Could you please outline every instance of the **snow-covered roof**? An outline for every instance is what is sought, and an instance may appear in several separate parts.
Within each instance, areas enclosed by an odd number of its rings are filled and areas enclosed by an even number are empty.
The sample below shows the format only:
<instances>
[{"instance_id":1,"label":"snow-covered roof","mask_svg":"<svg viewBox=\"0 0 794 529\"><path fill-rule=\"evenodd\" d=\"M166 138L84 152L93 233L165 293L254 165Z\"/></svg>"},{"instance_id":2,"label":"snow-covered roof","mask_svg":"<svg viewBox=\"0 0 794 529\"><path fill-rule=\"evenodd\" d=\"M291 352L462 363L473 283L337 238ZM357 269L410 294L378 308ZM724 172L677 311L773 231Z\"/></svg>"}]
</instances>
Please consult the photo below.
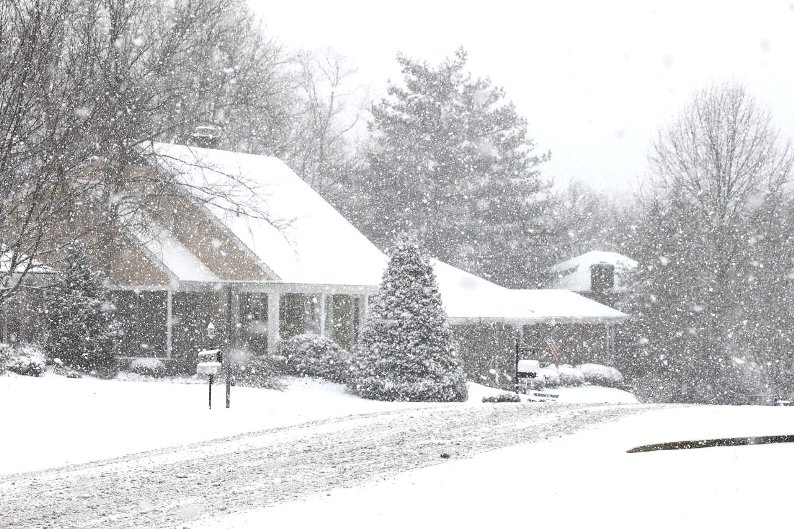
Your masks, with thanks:
<instances>
[{"instance_id":1,"label":"snow-covered roof","mask_svg":"<svg viewBox=\"0 0 794 529\"><path fill-rule=\"evenodd\" d=\"M176 174L206 207L260 262L264 269L286 283L353 285L378 285L387 259L374 245L282 161L272 157L158 143L155 147L161 164Z\"/></svg>"},{"instance_id":2,"label":"snow-covered roof","mask_svg":"<svg viewBox=\"0 0 794 529\"><path fill-rule=\"evenodd\" d=\"M493 322L521 324L574 322L579 323L617 323L628 317L623 313L570 291L561 289L513 290L505 288L440 261L434 260L433 264L437 277L444 307L451 323L482 323Z\"/></svg>"},{"instance_id":3,"label":"snow-covered roof","mask_svg":"<svg viewBox=\"0 0 794 529\"><path fill-rule=\"evenodd\" d=\"M217 282L218 278L210 269L169 231L148 218L145 231L137 230L133 233L145 250L147 252L166 268L172 277L181 281Z\"/></svg>"},{"instance_id":4,"label":"snow-covered roof","mask_svg":"<svg viewBox=\"0 0 794 529\"><path fill-rule=\"evenodd\" d=\"M282 162L276 158L185 146L158 144L154 146L161 165L175 174L211 212L279 282L318 285L359 285L377 287L387 263L387 257L314 190ZM451 322L506 321L525 323L556 321L599 322L622 320L624 314L567 291L510 290L438 260L432 260L443 302ZM149 250L162 256L164 264L176 274L205 274L194 256L163 229L164 238Z\"/></svg>"},{"instance_id":5,"label":"snow-covered roof","mask_svg":"<svg viewBox=\"0 0 794 529\"><path fill-rule=\"evenodd\" d=\"M553 283L554 288L570 290L576 292L585 292L591 290L591 266L597 264L609 264L615 266L615 289L622 289L621 277L625 272L636 269L638 262L620 253L606 251L591 251L559 263L551 267L556 276Z\"/></svg>"}]
</instances>

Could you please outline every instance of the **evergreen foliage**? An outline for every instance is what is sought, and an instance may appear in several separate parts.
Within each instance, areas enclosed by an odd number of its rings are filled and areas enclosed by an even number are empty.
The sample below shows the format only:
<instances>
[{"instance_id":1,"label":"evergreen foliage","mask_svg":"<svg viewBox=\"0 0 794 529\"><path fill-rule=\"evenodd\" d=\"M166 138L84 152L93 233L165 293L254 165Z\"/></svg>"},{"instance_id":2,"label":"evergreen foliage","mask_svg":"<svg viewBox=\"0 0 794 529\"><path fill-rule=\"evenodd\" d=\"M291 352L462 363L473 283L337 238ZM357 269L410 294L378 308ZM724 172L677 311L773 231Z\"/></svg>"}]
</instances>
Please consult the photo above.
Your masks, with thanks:
<instances>
[{"instance_id":1,"label":"evergreen foliage","mask_svg":"<svg viewBox=\"0 0 794 529\"><path fill-rule=\"evenodd\" d=\"M109 300L104 274L91 268L86 249L82 243L74 242L65 249L62 262L62 268L46 297L44 318L48 325L49 332L45 347L48 357L52 360L58 358L65 366L85 372L93 372L104 377L114 377L117 371L116 340L119 334L113 306Z\"/></svg>"},{"instance_id":2,"label":"evergreen foliage","mask_svg":"<svg viewBox=\"0 0 794 529\"><path fill-rule=\"evenodd\" d=\"M541 270L550 264L541 260L543 253L535 251L538 245L547 243L548 228L539 220L547 208L543 192L549 187L540 178L538 167L547 157L533 155L534 143L527 135L527 122L506 99L503 89L493 86L488 79L474 79L465 71L466 53L459 49L453 58L434 66L398 55L405 86L388 86L388 97L373 107L370 128L373 138L366 152L365 205L358 204L359 218L355 219L369 237L382 247L393 244L396 234L416 230L423 246L440 259L482 276L510 286L525 286L536 282Z\"/></svg>"},{"instance_id":3,"label":"evergreen foliage","mask_svg":"<svg viewBox=\"0 0 794 529\"><path fill-rule=\"evenodd\" d=\"M391 257L380 288L366 320L361 344L354 354L353 367L349 384L353 392L363 397L381 400L419 401L464 401L467 395L465 380L451 338L434 272L427 259L421 254L417 243L406 239L400 239Z\"/></svg>"}]
</instances>

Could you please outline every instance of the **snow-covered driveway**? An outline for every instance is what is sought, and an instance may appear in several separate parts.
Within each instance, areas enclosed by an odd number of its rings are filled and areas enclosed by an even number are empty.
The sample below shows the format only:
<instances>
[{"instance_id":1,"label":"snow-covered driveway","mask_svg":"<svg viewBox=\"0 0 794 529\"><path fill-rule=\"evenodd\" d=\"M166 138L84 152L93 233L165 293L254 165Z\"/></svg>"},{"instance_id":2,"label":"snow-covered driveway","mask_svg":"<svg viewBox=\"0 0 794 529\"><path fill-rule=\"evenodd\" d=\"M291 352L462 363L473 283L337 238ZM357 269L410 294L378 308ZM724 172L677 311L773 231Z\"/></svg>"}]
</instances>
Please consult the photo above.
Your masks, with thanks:
<instances>
[{"instance_id":1,"label":"snow-covered driveway","mask_svg":"<svg viewBox=\"0 0 794 529\"><path fill-rule=\"evenodd\" d=\"M207 516L232 513L286 502L300 497L387 478L404 471L466 457L495 448L572 433L588 426L648 410L649 406L636 405L524 404L476 404L425 406L334 418L239 435L234 437L120 457L116 459L0 477L0 528L86 527L189 527L192 520Z\"/></svg>"}]
</instances>

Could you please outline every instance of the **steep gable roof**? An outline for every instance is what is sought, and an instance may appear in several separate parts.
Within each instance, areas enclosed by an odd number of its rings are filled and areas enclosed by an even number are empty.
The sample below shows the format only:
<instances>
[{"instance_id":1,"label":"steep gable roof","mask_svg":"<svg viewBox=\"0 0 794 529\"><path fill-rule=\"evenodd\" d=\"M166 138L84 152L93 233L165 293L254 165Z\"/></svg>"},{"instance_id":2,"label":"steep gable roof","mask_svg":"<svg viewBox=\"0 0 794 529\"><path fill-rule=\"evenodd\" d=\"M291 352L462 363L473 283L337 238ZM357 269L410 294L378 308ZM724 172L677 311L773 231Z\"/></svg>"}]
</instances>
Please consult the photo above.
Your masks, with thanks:
<instances>
[{"instance_id":1,"label":"steep gable roof","mask_svg":"<svg viewBox=\"0 0 794 529\"><path fill-rule=\"evenodd\" d=\"M352 285L378 285L386 262L385 256L334 208L280 160L270 157L176 145L156 144L155 148L160 164L175 175L194 195L214 217L218 220L281 281L289 283Z\"/></svg>"}]
</instances>

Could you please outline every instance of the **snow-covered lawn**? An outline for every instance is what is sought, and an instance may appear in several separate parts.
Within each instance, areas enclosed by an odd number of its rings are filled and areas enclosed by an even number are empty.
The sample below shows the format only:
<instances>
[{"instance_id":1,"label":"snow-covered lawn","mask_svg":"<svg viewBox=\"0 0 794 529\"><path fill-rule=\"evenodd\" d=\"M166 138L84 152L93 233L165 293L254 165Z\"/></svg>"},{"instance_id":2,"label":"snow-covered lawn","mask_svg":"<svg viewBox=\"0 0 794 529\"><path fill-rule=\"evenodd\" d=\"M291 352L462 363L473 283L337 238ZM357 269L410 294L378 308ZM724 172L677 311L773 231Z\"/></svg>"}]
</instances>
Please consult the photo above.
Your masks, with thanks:
<instances>
[{"instance_id":1,"label":"snow-covered lawn","mask_svg":"<svg viewBox=\"0 0 794 529\"><path fill-rule=\"evenodd\" d=\"M376 411L406 405L362 400L345 393L341 385L290 378L285 391L238 387L231 388L231 408L225 410L225 387L219 384L213 385L213 409L208 410L208 383L178 383L166 381L104 380L92 378L70 379L49 373L42 377L0 376L0 402L2 406L0 445L0 475L116 457L131 453L206 440L337 416Z\"/></svg>"},{"instance_id":2,"label":"snow-covered lawn","mask_svg":"<svg viewBox=\"0 0 794 529\"><path fill-rule=\"evenodd\" d=\"M289 527L403 528L408 527L665 527L786 527L791 525L790 487L794 445L786 444L712 448L628 454L625 450L639 445L664 441L748 435L794 434L794 408L734 407L690 407L649 412L554 441L516 446L405 473L393 479L371 485L332 491L326 494L249 513L209 519L189 524L190 529Z\"/></svg>"},{"instance_id":3,"label":"snow-covered lawn","mask_svg":"<svg viewBox=\"0 0 794 529\"><path fill-rule=\"evenodd\" d=\"M38 378L10 375L0 376L0 426L0 475L55 467L121 456L132 453L179 445L334 417L411 407L432 406L433 404L380 402L361 399L346 393L342 385L304 379L287 378L285 391L238 387L232 388L230 409L225 409L225 388L220 384L213 386L213 410L207 408L207 382L184 383L150 380L103 380L92 378L71 379L48 373ZM618 390L591 387L557 390L563 402L633 402L633 396ZM470 383L470 401L464 405L481 405L482 397L500 391Z\"/></svg>"},{"instance_id":4,"label":"snow-covered lawn","mask_svg":"<svg viewBox=\"0 0 794 529\"><path fill-rule=\"evenodd\" d=\"M561 430L556 440L516 445L462 459L435 460L441 464L403 473L376 483L361 478L353 488L336 488L264 509L219 516L217 509L204 512L215 517L196 520L191 514L180 527L195 529L263 527L277 525L289 527L466 527L522 525L540 526L679 527L777 527L789 525L788 489L794 444L712 448L629 454L625 450L644 444L725 437L794 434L794 408L690 406L649 411L568 436ZM362 400L346 393L341 385L289 378L286 391L234 387L231 410L223 407L223 385L214 386L214 410L206 409L206 383L178 383L167 381L69 379L49 373L41 378L0 376L1 429L0 436L0 475L115 457L138 452L330 418L413 408L448 418L450 408L427 409L437 404L391 403ZM41 494L51 494L46 484L70 483L77 475L93 483L114 472L111 466L50 473L38 484L36 474L16 481ZM634 402L632 395L609 388L583 387L543 391L559 395L558 402ZM261 456L254 445L261 442L268 450L283 451L278 436L268 435L202 448L210 454L239 446ZM470 401L452 406L493 406L508 413L511 405L481 403L482 397L500 392L470 383ZM389 420L405 421L403 414L356 417L355 422L378 423L377 433L387 436ZM192 476L194 462L179 467L178 462L196 455L164 454L158 468L177 468ZM340 423L317 427L317 432L329 431L344 442L345 429L360 432L360 425ZM556 414L554 405L541 405L546 415L532 416L539 428ZM567 407L559 408L587 415L608 408ZM334 446L329 452L345 459L352 455ZM136 469L135 480L148 480L146 472ZM134 470L139 461L119 461ZM348 462L356 472L368 467ZM286 453L286 461L301 455ZM255 475L249 486L259 486Z\"/></svg>"}]
</instances>

